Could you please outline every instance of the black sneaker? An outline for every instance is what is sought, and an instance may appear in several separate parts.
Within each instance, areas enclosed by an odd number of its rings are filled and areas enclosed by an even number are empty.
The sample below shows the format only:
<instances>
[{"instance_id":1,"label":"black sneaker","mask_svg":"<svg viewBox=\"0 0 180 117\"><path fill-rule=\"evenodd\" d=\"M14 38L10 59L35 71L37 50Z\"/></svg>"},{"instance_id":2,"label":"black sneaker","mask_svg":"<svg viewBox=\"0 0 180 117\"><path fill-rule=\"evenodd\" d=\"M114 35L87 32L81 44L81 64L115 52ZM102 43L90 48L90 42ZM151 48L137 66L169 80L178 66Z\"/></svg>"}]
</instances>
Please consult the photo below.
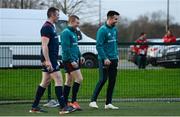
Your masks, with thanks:
<instances>
[{"instance_id":1,"label":"black sneaker","mask_svg":"<svg viewBox=\"0 0 180 117\"><path fill-rule=\"evenodd\" d=\"M32 107L32 109L28 111L31 113L47 113L47 111L39 107Z\"/></svg>"},{"instance_id":2,"label":"black sneaker","mask_svg":"<svg viewBox=\"0 0 180 117\"><path fill-rule=\"evenodd\" d=\"M60 115L65 114L66 114L76 111L76 109L71 106L65 106L64 108L59 111L59 113Z\"/></svg>"}]
</instances>

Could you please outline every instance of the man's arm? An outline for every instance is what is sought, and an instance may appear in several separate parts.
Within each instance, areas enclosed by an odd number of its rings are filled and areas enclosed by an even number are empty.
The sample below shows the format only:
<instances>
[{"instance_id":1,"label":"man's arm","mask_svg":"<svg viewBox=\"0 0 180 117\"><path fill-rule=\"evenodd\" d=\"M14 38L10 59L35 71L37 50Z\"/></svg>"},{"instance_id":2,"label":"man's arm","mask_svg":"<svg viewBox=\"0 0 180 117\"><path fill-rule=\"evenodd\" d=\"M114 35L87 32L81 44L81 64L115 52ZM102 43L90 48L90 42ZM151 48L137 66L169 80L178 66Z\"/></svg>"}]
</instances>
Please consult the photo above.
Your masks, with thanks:
<instances>
[{"instance_id":1,"label":"man's arm","mask_svg":"<svg viewBox=\"0 0 180 117\"><path fill-rule=\"evenodd\" d=\"M98 31L96 39L97 41L96 46L97 52L98 50L98 55L104 60L104 64L106 65L110 65L111 63L109 59L107 57L104 51L103 46L105 39L105 33L102 29Z\"/></svg>"},{"instance_id":2,"label":"man's arm","mask_svg":"<svg viewBox=\"0 0 180 117\"><path fill-rule=\"evenodd\" d=\"M42 52L45 59L45 62L44 63L48 70L51 71L53 70L52 65L50 61L49 55L49 51L48 47L49 39L48 37L43 36L41 37L42 45Z\"/></svg>"},{"instance_id":3,"label":"man's arm","mask_svg":"<svg viewBox=\"0 0 180 117\"><path fill-rule=\"evenodd\" d=\"M48 48L49 38L44 36L42 38L41 36L42 45L42 49L43 55L45 59L45 61L50 61L49 56L49 49Z\"/></svg>"},{"instance_id":4,"label":"man's arm","mask_svg":"<svg viewBox=\"0 0 180 117\"><path fill-rule=\"evenodd\" d=\"M106 58L107 60L107 57L104 51L103 46L105 39L105 33L102 29L100 30L99 30L96 37L97 43L96 44L96 48L100 57L105 60Z\"/></svg>"}]
</instances>

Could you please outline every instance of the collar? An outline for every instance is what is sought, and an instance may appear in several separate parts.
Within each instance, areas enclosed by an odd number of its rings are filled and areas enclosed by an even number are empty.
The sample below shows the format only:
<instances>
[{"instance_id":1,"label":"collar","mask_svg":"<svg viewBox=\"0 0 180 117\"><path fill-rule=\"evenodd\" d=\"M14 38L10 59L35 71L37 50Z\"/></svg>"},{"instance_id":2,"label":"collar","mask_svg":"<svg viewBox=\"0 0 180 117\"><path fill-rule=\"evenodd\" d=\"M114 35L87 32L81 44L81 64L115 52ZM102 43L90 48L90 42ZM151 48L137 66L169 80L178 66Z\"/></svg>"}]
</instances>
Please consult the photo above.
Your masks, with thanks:
<instances>
[{"instance_id":1,"label":"collar","mask_svg":"<svg viewBox=\"0 0 180 117\"><path fill-rule=\"evenodd\" d=\"M107 20L105 23L105 26L112 29L114 26L110 26L107 24Z\"/></svg>"},{"instance_id":2,"label":"collar","mask_svg":"<svg viewBox=\"0 0 180 117\"><path fill-rule=\"evenodd\" d=\"M47 20L46 23L50 25L55 28L55 24L53 24Z\"/></svg>"},{"instance_id":3,"label":"collar","mask_svg":"<svg viewBox=\"0 0 180 117\"><path fill-rule=\"evenodd\" d=\"M70 31L75 32L77 30L75 29L71 26L67 26L67 27Z\"/></svg>"}]
</instances>

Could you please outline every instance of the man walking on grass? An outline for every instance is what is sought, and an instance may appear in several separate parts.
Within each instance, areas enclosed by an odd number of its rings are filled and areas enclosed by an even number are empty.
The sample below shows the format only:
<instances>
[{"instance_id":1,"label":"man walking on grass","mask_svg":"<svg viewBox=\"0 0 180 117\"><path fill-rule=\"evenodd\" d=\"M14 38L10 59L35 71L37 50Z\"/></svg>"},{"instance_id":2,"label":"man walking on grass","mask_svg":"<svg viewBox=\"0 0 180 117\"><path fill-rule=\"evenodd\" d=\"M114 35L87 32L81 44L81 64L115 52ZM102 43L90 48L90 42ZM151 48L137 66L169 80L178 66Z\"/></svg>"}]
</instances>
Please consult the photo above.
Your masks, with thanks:
<instances>
[{"instance_id":1,"label":"man walking on grass","mask_svg":"<svg viewBox=\"0 0 180 117\"><path fill-rule=\"evenodd\" d=\"M113 90L115 85L117 72L118 58L118 51L117 47L118 33L116 27L115 29L115 25L118 21L119 15L119 13L115 11L109 11L107 14L107 20L104 25L102 25L99 29L97 33L96 39L97 41L96 48L98 52L99 68L99 80L94 90L89 106L93 108L98 108L97 102L97 98L102 88L107 80L107 79L109 80L108 85L106 97L106 103L104 108L107 109L117 109L119 108L113 105L112 104L112 98Z\"/></svg>"},{"instance_id":2,"label":"man walking on grass","mask_svg":"<svg viewBox=\"0 0 180 117\"><path fill-rule=\"evenodd\" d=\"M64 29L62 33L61 34L62 55L62 58L66 75L66 79L64 89L64 95L65 101L67 105L71 106L77 110L81 110L81 108L78 102L77 101L77 95L81 84L83 79L80 69L81 64L83 64L85 60L81 55L78 45L78 37L76 31L77 33L77 29L79 26L79 17L75 15L71 15L70 17L69 15L68 26L68 27ZM70 90L72 83L73 79L74 81L72 88L72 101L70 102L68 102L68 98Z\"/></svg>"},{"instance_id":3,"label":"man walking on grass","mask_svg":"<svg viewBox=\"0 0 180 117\"><path fill-rule=\"evenodd\" d=\"M59 18L59 9L52 7L48 9L47 13L48 19L42 27L41 30L41 40L42 44L41 51L42 72L42 80L40 84L37 89L34 102L33 102L31 110L28 112L35 113L47 112L38 106L41 98L43 95L47 86L50 84L52 78L55 82L55 91L58 101L60 105L60 109L59 112L60 114L64 114L69 113L75 110L74 108L70 106L66 106L63 95L63 81L59 66L57 60L58 62L59 43L57 34L55 29L54 24Z\"/></svg>"}]
</instances>

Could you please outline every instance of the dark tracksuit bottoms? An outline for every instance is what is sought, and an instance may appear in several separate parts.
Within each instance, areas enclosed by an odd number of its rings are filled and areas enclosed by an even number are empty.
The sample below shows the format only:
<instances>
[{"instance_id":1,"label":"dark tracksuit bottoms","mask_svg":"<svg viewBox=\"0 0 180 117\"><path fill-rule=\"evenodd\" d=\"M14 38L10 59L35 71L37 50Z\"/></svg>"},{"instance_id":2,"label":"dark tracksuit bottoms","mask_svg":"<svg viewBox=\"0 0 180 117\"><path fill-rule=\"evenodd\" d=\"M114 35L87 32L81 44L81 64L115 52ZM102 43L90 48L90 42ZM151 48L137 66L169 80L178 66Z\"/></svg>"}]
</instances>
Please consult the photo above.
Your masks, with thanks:
<instances>
[{"instance_id":1,"label":"dark tracksuit bottoms","mask_svg":"<svg viewBox=\"0 0 180 117\"><path fill-rule=\"evenodd\" d=\"M101 90L105 83L106 83L107 79L109 79L107 91L106 96L106 105L109 104L113 103L112 102L112 98L113 90L115 85L117 73L117 67L118 61L116 58L115 60L111 60L111 64L110 66L106 66L104 65L104 61L100 60L99 61L99 80L93 93L93 95L91 99L92 102L97 100L97 98Z\"/></svg>"}]
</instances>

